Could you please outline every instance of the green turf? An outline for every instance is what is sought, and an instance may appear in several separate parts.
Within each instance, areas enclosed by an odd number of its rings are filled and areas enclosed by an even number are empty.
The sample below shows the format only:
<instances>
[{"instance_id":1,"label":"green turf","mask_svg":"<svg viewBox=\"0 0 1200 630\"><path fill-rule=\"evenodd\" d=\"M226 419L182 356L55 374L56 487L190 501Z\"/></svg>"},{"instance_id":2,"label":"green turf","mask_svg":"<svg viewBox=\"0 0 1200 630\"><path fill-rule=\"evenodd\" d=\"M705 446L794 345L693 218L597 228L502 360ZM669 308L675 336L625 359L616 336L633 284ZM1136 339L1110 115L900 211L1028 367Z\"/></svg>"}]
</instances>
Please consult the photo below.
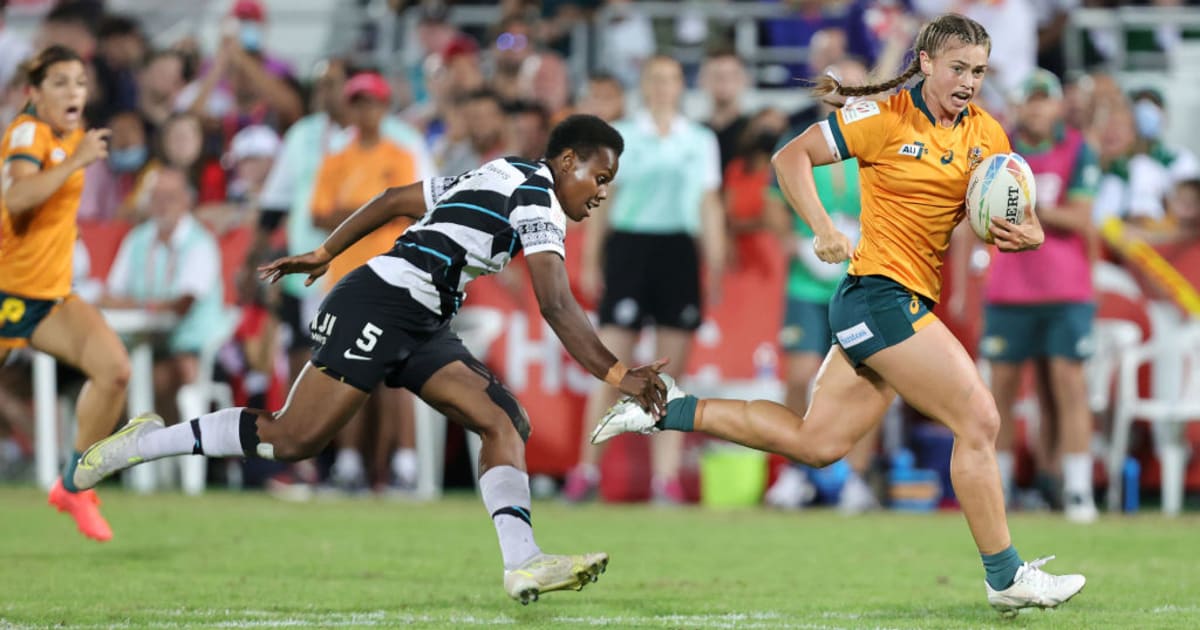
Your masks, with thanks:
<instances>
[{"instance_id":1,"label":"green turf","mask_svg":"<svg viewBox=\"0 0 1200 630\"><path fill-rule=\"evenodd\" d=\"M1051 516L1017 516L1013 522L1014 537L1025 559L1054 552L1060 557L1047 568L1086 573L1090 583L1081 595L1058 611L1030 611L1004 622L985 605L982 569L960 515L879 515L847 519L830 512L782 514L759 511L719 512L605 505L574 509L550 503L535 503L533 514L541 545L548 551L606 550L613 556L608 573L581 593L552 593L526 608L507 599L502 590L497 542L481 504L466 495L431 504L410 504L373 499L284 504L262 495L213 493L198 499L175 495L135 496L107 488L102 494L116 538L105 545L80 538L68 518L53 512L33 488L0 488L0 627L474 627L500 624L527 627L713 628L1200 628L1200 538L1195 517L1167 521L1155 515L1106 519L1091 527L1073 526Z\"/></svg>"}]
</instances>

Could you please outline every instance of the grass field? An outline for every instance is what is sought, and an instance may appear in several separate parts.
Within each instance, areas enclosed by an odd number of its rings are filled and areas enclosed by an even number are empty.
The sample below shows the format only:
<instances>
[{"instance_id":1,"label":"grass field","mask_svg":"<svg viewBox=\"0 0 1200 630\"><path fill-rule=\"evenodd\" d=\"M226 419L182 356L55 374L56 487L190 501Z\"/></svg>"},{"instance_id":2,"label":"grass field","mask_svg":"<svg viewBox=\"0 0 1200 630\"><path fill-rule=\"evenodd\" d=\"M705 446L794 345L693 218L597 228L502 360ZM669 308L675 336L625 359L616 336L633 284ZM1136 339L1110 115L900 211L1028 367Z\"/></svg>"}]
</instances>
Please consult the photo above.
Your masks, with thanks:
<instances>
[{"instance_id":1,"label":"grass field","mask_svg":"<svg viewBox=\"0 0 1200 630\"><path fill-rule=\"evenodd\" d=\"M1047 568L1085 573L1090 581L1084 593L1058 611L1028 611L1011 621L1002 620L985 604L982 570L960 514L914 515L886 514L847 519L830 512L783 514L760 511L719 512L601 505L575 509L552 503L535 503L533 513L541 546L548 551L605 550L613 557L607 574L582 592L551 593L526 608L506 598L502 590L497 541L480 503L470 496L453 497L434 504L409 504L371 499L282 504L263 495L214 493L198 499L175 495L133 496L112 488L102 493L116 538L103 546L77 536L72 523L46 506L43 494L30 488L0 488L0 628L100 627L419 627L464 628L498 625L529 627L712 628L1200 628L1200 520L1192 517L1169 521L1154 515L1107 519L1091 527L1072 526L1051 516L1017 516L1013 522L1015 540L1026 559L1055 552L1060 557Z\"/></svg>"}]
</instances>

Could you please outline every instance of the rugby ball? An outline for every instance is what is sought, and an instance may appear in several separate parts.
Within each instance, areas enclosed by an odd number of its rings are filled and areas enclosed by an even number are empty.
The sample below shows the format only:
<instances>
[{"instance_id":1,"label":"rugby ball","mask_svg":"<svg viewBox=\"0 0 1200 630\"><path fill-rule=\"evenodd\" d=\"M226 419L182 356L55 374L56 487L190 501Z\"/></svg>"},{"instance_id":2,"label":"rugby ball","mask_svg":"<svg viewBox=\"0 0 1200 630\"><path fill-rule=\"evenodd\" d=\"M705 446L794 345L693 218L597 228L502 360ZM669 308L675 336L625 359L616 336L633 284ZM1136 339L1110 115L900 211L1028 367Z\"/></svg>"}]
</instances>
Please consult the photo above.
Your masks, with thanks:
<instances>
[{"instance_id":1,"label":"rugby ball","mask_svg":"<svg viewBox=\"0 0 1200 630\"><path fill-rule=\"evenodd\" d=\"M990 227L992 217L1000 217L1014 224L1023 222L1026 214L1035 208L1036 188L1033 174L1027 162L1016 153L997 153L983 159L975 168L970 178L965 201L967 218L978 237L989 243L993 242Z\"/></svg>"}]
</instances>

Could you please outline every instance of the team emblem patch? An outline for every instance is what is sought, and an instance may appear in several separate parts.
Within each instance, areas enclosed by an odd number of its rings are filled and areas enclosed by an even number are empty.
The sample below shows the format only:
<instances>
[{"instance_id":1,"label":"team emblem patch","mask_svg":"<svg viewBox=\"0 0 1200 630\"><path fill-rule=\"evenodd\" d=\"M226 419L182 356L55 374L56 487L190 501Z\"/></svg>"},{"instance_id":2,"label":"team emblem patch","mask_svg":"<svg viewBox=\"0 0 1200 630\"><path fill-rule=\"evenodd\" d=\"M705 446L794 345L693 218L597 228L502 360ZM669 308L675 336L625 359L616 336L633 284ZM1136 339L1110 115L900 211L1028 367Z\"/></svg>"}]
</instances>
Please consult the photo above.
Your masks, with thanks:
<instances>
[{"instance_id":1,"label":"team emblem patch","mask_svg":"<svg viewBox=\"0 0 1200 630\"><path fill-rule=\"evenodd\" d=\"M982 161L982 147L976 146L970 149L968 153L968 171L973 169Z\"/></svg>"},{"instance_id":2,"label":"team emblem patch","mask_svg":"<svg viewBox=\"0 0 1200 630\"><path fill-rule=\"evenodd\" d=\"M880 108L876 101L857 101L853 103L845 105L841 110L842 119L844 124L850 124L857 121L874 116L880 113Z\"/></svg>"}]
</instances>

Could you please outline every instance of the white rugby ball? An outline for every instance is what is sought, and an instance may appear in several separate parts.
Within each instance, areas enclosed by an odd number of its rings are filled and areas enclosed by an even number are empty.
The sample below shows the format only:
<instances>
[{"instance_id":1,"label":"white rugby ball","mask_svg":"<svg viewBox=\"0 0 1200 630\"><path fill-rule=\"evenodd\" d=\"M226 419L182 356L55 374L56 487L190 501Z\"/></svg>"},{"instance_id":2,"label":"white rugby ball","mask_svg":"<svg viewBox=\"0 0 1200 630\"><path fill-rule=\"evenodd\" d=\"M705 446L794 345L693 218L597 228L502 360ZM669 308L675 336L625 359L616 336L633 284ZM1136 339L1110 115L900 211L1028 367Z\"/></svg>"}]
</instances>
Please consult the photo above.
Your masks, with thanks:
<instances>
[{"instance_id":1,"label":"white rugby ball","mask_svg":"<svg viewBox=\"0 0 1200 630\"><path fill-rule=\"evenodd\" d=\"M1035 180L1029 165L1022 157L1015 153L997 153L983 159L975 168L970 178L965 201L967 218L978 237L989 243L993 242L990 227L992 217L1000 217L1014 224L1024 222L1026 213L1034 209L1036 194Z\"/></svg>"}]
</instances>

